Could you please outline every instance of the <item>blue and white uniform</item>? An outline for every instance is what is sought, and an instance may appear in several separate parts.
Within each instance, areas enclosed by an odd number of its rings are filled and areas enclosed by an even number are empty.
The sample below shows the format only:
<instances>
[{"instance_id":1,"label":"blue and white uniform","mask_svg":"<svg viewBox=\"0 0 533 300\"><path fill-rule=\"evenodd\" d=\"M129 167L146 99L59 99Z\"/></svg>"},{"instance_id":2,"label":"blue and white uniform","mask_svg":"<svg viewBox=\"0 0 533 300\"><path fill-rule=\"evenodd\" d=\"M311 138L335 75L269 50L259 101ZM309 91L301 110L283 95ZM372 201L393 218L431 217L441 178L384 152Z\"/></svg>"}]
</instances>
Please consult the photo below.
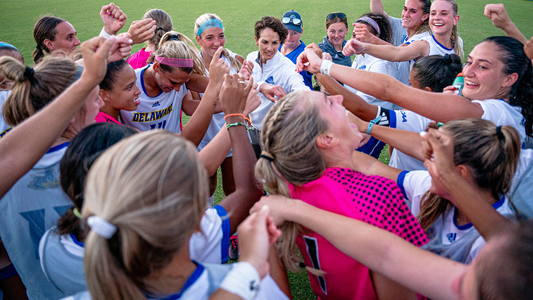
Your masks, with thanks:
<instances>
[{"instance_id":1,"label":"blue and white uniform","mask_svg":"<svg viewBox=\"0 0 533 300\"><path fill-rule=\"evenodd\" d=\"M48 229L56 225L58 220L72 204L70 200L62 190L60 184L59 167L60 161L67 149L68 143L64 143L50 149L29 172L19 179L4 197L0 201L0 236L11 260L27 289L28 299L56 299L66 296L51 283L46 278L40 267L38 250L40 239Z\"/></svg>"},{"instance_id":2,"label":"blue and white uniform","mask_svg":"<svg viewBox=\"0 0 533 300\"><path fill-rule=\"evenodd\" d=\"M402 20L403 19L390 16L389 17L389 18L393 35L392 38L391 42L394 46L398 46L402 45L407 38L408 36L407 29L402 26Z\"/></svg>"},{"instance_id":3,"label":"blue and white uniform","mask_svg":"<svg viewBox=\"0 0 533 300\"><path fill-rule=\"evenodd\" d=\"M517 209L521 218L528 219L533 219L533 199L530 197L533 193L533 149L521 149L520 156L516 172L514 176L509 194L510 198Z\"/></svg>"},{"instance_id":4,"label":"blue and white uniform","mask_svg":"<svg viewBox=\"0 0 533 300\"><path fill-rule=\"evenodd\" d=\"M85 274L83 266L84 250L84 244L78 241L73 234L58 235L56 226L47 231L41 240L39 247L39 254L41 261L41 266L45 276L55 287L63 292L65 296L75 294L86 290ZM228 262L228 248L230 233L230 228L229 219L225 210L222 206L217 205L213 208L207 209L200 222L201 233L196 233L192 235L189 244L189 248L191 260L198 261L203 263L222 264Z\"/></svg>"},{"instance_id":5,"label":"blue and white uniform","mask_svg":"<svg viewBox=\"0 0 533 300\"><path fill-rule=\"evenodd\" d=\"M6 123L3 117L2 108L4 103L7 99L11 92L12 91L0 91L0 138L1 138L8 132L12 129L12 126Z\"/></svg>"},{"instance_id":6,"label":"blue and white uniform","mask_svg":"<svg viewBox=\"0 0 533 300\"><path fill-rule=\"evenodd\" d=\"M398 62L397 65L397 73L395 78L407 85L410 85L409 79L411 66L410 67L410 62L406 61L404 62ZM408 45L416 41L418 41L426 37L431 36L430 32L426 31L418 34L416 34L409 38L406 37L403 42L404 45Z\"/></svg>"},{"instance_id":7,"label":"blue and white uniform","mask_svg":"<svg viewBox=\"0 0 533 300\"><path fill-rule=\"evenodd\" d=\"M419 40L421 41L425 41L429 43L429 52L428 56L433 55L439 55L443 56L446 54L456 54L454 50L455 46L451 48L447 48L445 47L437 41L434 35L424 37ZM461 47L461 49L465 49L463 47L463 41L459 36L458 41L458 42ZM416 61L414 59L409 61L410 65L411 70L413 66ZM464 52L463 50L463 54L464 56Z\"/></svg>"},{"instance_id":8,"label":"blue and white uniform","mask_svg":"<svg viewBox=\"0 0 533 300\"><path fill-rule=\"evenodd\" d=\"M171 295L166 295L161 298L154 298L147 296L148 300L164 299L167 300L171 299L192 300L207 300L212 293L219 287L223 279L233 267L233 264L218 265L199 263L195 262L197 267L185 283L180 293ZM255 298L259 300L268 300L273 299L288 300L288 298L279 288L269 274L266 277L262 279L259 286L259 290ZM90 300L91 298L89 292L83 292L70 297L66 298L62 300Z\"/></svg>"},{"instance_id":9,"label":"blue and white uniform","mask_svg":"<svg viewBox=\"0 0 533 300\"><path fill-rule=\"evenodd\" d=\"M305 50L306 46L304 42L300 40L300 45L287 54L285 54L285 57L289 58L294 64L296 64L298 56ZM312 78L313 74L304 70L299 73L302 77L306 86L308 86L312 91L313 89ZM278 51L281 51L283 44L279 47Z\"/></svg>"},{"instance_id":10,"label":"blue and white uniform","mask_svg":"<svg viewBox=\"0 0 533 300\"><path fill-rule=\"evenodd\" d=\"M304 83L301 75L295 71L295 64L281 53L277 52L274 57L261 66L261 60L259 55L259 51L254 51L247 56L246 60L253 62L254 65L252 73L255 82L258 83L258 87L263 83L265 83L280 86L288 93L300 90L311 90ZM250 114L252 126L261 131L263 119L274 104L273 102L269 100L261 93L259 93L261 103L259 107Z\"/></svg>"},{"instance_id":11,"label":"blue and white uniform","mask_svg":"<svg viewBox=\"0 0 533 300\"><path fill-rule=\"evenodd\" d=\"M455 216L457 209L453 207L438 218L428 231L428 237L430 240L423 248L444 257L463 263L468 264L472 262L477 256L486 243L471 223L460 225L455 225ZM416 216L420 211L423 196L430 188L432 179L428 171L416 171L410 172L404 171L398 176L397 183L404 193L411 206L411 212ZM513 218L513 212L506 197L504 195L500 200L492 205L499 213L508 218Z\"/></svg>"},{"instance_id":12,"label":"blue and white uniform","mask_svg":"<svg viewBox=\"0 0 533 300\"><path fill-rule=\"evenodd\" d=\"M168 93L162 92L153 98L147 95L144 82L143 73L150 65L144 68L136 69L135 73L137 77L136 84L141 92L139 96L140 103L136 111L129 111L121 110L120 115L125 125L136 128L142 131L146 131L154 129L164 129L176 133L181 133L180 124L181 120L180 115L183 98L188 92L185 84L181 85L180 89L177 93L174 89Z\"/></svg>"}]
</instances>

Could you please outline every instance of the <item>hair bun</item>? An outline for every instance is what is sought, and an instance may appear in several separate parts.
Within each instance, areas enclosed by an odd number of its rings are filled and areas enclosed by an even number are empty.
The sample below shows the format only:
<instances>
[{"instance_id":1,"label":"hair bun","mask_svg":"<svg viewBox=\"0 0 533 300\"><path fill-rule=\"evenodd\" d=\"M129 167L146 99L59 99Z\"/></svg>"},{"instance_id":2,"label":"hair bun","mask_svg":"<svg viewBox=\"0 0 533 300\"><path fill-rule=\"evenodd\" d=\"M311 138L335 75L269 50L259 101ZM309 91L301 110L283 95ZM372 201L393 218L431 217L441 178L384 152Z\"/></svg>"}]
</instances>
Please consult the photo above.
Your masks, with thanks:
<instances>
[{"instance_id":1,"label":"hair bun","mask_svg":"<svg viewBox=\"0 0 533 300\"><path fill-rule=\"evenodd\" d=\"M449 65L452 63L452 60L449 54L445 54L443 57L443 59L442 59L444 64Z\"/></svg>"}]
</instances>

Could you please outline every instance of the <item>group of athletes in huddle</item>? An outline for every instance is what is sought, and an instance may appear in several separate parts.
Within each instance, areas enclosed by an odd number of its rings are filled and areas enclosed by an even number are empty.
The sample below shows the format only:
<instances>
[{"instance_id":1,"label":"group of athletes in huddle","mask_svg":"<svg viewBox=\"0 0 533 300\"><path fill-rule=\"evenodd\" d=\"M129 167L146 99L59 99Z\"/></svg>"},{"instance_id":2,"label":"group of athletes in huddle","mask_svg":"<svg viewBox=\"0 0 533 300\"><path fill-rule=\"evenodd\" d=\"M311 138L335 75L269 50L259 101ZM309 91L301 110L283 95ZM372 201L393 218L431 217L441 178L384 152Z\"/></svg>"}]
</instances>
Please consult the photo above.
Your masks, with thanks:
<instances>
[{"instance_id":1,"label":"group of athletes in huddle","mask_svg":"<svg viewBox=\"0 0 533 300\"><path fill-rule=\"evenodd\" d=\"M118 34L127 21L126 14L112 2L100 11L104 26L99 36L79 44L74 27L66 20L50 16L40 18L34 28L34 68L26 67L17 46L0 42L0 176L0 299L292 299L286 271L307 270L313 292L320 299L533 299L533 222L533 170L533 38L528 41L512 22L502 4L487 4L484 13L506 35L485 38L465 57L462 39L457 35L458 6L455 0L406 0L400 19L387 15L381 0L370 0L370 10L355 20L351 39L346 40L352 17L337 11L326 16L326 35L321 43L306 45L301 40L305 21L297 11L289 10L280 18L266 16L254 24L257 50L244 57L225 48L224 24L216 14L204 14L194 22L194 41L175 30L170 16L163 10L151 9L126 32ZM221 168L225 198L214 206L217 170ZM388 166L377 159L386 144L391 156ZM131 55L131 45L146 42L146 47ZM184 125L182 112L191 117Z\"/></svg>"}]
</instances>

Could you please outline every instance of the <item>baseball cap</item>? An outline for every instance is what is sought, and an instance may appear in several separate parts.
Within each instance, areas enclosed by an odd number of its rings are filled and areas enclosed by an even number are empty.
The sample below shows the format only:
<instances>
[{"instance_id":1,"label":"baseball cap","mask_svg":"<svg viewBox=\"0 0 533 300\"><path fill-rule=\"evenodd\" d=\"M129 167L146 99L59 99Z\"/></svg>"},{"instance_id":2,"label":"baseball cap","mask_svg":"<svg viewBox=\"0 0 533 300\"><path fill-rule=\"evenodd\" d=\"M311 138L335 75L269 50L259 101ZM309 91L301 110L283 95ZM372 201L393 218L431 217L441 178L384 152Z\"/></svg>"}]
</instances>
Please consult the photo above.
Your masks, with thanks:
<instances>
[{"instance_id":1,"label":"baseball cap","mask_svg":"<svg viewBox=\"0 0 533 300\"><path fill-rule=\"evenodd\" d=\"M285 27L289 30L294 30L302 34L303 22L299 13L293 10L292 10L285 12L281 20Z\"/></svg>"}]
</instances>

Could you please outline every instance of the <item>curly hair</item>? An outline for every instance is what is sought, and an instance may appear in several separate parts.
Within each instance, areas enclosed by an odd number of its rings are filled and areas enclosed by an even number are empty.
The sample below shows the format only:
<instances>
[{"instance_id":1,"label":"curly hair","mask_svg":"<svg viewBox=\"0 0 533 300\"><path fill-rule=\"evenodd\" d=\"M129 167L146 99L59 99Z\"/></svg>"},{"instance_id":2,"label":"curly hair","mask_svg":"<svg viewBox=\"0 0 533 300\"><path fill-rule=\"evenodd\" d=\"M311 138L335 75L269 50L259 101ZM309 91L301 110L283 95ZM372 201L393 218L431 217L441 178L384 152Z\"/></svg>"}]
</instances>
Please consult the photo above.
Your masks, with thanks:
<instances>
[{"instance_id":1,"label":"curly hair","mask_svg":"<svg viewBox=\"0 0 533 300\"><path fill-rule=\"evenodd\" d=\"M288 30L286 28L279 19L275 18L276 17L265 16L260 20L256 22L255 27L255 36L258 41L259 41L261 32L266 28L271 28L274 32L278 33L280 40L280 44L283 44L288 34Z\"/></svg>"}]
</instances>

